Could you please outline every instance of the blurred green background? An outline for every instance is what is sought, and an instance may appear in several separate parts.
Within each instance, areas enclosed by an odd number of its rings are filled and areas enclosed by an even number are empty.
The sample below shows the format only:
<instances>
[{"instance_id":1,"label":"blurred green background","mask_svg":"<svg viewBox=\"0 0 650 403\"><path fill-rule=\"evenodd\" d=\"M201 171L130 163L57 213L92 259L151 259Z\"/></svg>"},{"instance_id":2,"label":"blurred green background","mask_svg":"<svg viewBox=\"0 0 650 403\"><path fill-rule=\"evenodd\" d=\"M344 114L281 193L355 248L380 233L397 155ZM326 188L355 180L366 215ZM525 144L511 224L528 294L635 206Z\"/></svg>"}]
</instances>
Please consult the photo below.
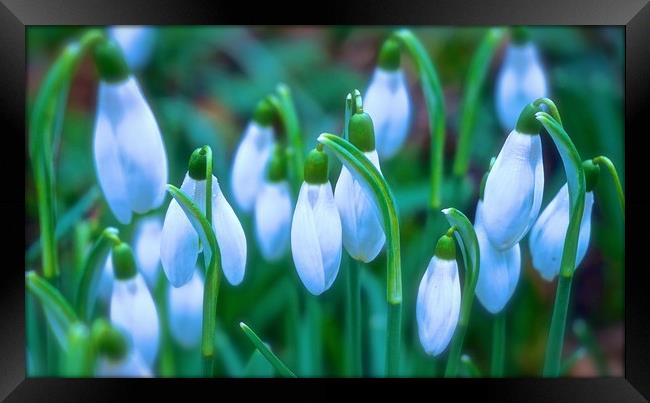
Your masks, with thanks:
<instances>
[{"instance_id":1,"label":"blurred green background","mask_svg":"<svg viewBox=\"0 0 650 403\"><path fill-rule=\"evenodd\" d=\"M209 143L215 155L215 174L230 201L229 169L238 140L258 101L283 81L292 89L307 150L315 145L315 139L322 131L341 132L345 94L356 88L364 92L373 71L379 46L395 27L179 27L158 27L152 58L136 75L160 125L169 159L169 182L179 186L185 173L189 155L195 147ZM217 349L221 374L231 376L270 374L268 366L240 332L238 322L247 322L299 376L345 376L345 331L346 257L334 286L320 297L310 296L299 281L289 253L280 264L265 264L256 246L251 217L240 215L248 239L248 261L245 282L237 288L224 282L219 296ZM604 154L614 161L624 186L623 82L624 34L622 27L530 27L532 39L538 45L550 86L550 96L558 105L566 129L584 159ZM419 282L433 251L436 239L423 239L429 188L428 175L429 131L425 106L413 65L403 56L414 107L414 119L406 146L395 158L382 163L382 170L396 197L400 214L404 299L402 371L405 376L440 375L446 353L438 361L425 356L417 336L414 303ZM92 155L92 138L98 77L91 62L86 59L73 81L61 137L55 142L55 161L58 219L69 218L59 244L62 271L78 272L86 250L102 229L110 225L129 232L115 220L98 190ZM623 375L624 226L611 179L604 171L596 191L590 248L574 279L564 356L568 356L582 345L570 327L575 319L584 319L595 336L609 375ZM508 309L506 376L539 376L541 369L556 284L545 282L532 267L525 239L522 245L522 275ZM447 140L445 150L445 178L451 178L451 165L456 147L459 111L468 65L487 28L420 27L412 29L425 45L440 75L447 109ZM443 207L454 206L473 218L480 178L507 135L497 122L493 92L496 73L502 61L506 39L492 61L477 115L467 194L459 198L451 185L443 187ZM383 375L385 339L385 256L384 252L362 272L362 302L364 367L368 376ZM79 37L84 27L29 27L27 31L28 55L28 109L44 75L66 42ZM491 316L475 301L464 348L484 374L488 373L491 337ZM39 268L39 255L32 245L38 238L37 206L30 165L26 161L26 269ZM565 181L562 165L549 136L543 136L545 177L544 207ZM174 346L175 376L192 375L198 363L198 352L183 352ZM592 354L587 354L569 371L571 376L594 376L603 374ZM330 177L334 185L339 172L339 164L331 159ZM65 295L72 295L71 285L63 285ZM165 214L167 202L155 214ZM81 213L65 216L74 207Z\"/></svg>"}]
</instances>

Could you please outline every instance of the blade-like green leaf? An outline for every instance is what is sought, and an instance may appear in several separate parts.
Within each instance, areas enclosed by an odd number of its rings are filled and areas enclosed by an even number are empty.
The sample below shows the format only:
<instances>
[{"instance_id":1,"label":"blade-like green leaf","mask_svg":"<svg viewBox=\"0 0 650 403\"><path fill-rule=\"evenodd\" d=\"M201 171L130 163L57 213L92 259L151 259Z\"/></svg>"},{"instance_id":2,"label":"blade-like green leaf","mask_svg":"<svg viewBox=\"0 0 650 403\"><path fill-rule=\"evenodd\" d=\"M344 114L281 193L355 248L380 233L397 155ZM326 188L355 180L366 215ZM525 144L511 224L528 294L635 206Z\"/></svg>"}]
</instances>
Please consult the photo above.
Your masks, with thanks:
<instances>
[{"instance_id":1,"label":"blade-like green leaf","mask_svg":"<svg viewBox=\"0 0 650 403\"><path fill-rule=\"evenodd\" d=\"M281 376L286 377L290 377L295 378L296 376L262 341L255 333L252 329L251 329L244 323L240 321L240 326L242 330L252 343L262 354Z\"/></svg>"}]
</instances>

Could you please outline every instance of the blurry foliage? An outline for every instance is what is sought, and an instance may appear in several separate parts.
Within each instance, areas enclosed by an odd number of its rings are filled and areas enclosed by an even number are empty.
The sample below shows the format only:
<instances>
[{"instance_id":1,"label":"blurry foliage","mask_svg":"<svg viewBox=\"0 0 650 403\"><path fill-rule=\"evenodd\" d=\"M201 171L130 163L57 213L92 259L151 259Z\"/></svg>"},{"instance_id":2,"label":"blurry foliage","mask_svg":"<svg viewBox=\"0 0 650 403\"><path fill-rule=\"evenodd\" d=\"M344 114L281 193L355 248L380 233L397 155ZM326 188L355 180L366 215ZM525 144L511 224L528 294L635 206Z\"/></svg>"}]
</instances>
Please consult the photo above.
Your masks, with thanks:
<instances>
[{"instance_id":1,"label":"blurry foliage","mask_svg":"<svg viewBox=\"0 0 650 403\"><path fill-rule=\"evenodd\" d=\"M136 72L163 133L170 168L169 183L180 185L192 149L208 143L214 152L215 174L230 200L229 167L240 136L258 100L273 91L278 82L286 82L294 94L306 149L314 146L316 136L323 131L341 131L345 94L358 87L363 93L375 66L377 50L392 27L357 28L349 27L314 28L304 27L159 27L153 57L143 71ZM224 282L219 298L217 344L220 370L227 375L272 376L272 369L243 337L237 324L245 319L299 375L341 374L344 369L346 266L343 262L337 281L330 290L318 298L308 295L295 273L289 253L280 264L266 264L257 249L251 217L240 215L247 237L249 255L245 282L236 288ZM624 185L623 104L623 29L619 28L531 27L532 39L538 44L549 79L552 99L558 104L565 126L584 160L605 153L616 165ZM415 114L407 144L393 160L382 162L382 169L397 199L402 235L404 300L403 309L403 368L405 375L420 376L441 375L446 352L436 361L425 355L419 343L415 319L415 298L419 282L433 251L434 240L423 239L428 193L428 124L420 89L411 64L405 62ZM624 252L623 220L610 178L604 171L597 187L590 249L576 275L569 319L582 317L597 331L622 325ZM91 63L84 63L73 85L61 139L55 151L59 218L96 183L91 147L96 98L96 76ZM541 280L531 266L526 239L522 244L522 275L508 308L506 375L538 376L542 363L555 286ZM439 73L447 102L446 178L451 178L451 165L456 143L459 105L469 62L486 28L417 28L413 31L423 41ZM494 77L503 57L503 45L492 64L479 106L470 170L461 187L449 182L443 185L443 205L453 205L473 218L480 178L508 133L499 127L494 108ZM362 272L362 300L364 367L369 376L383 375L385 336L384 252ZM64 44L80 34L80 27L31 27L27 30L28 52L28 109L43 75ZM475 302L464 350L480 368L488 368L492 320L479 302ZM549 138L543 135L546 182L543 207L565 181L561 162ZM84 240L91 242L106 225L118 225L101 197L84 217L89 223ZM26 222L28 245L37 240L37 215L31 169L27 163ZM176 350L173 357L178 365L201 368L191 357L199 353ZM63 270L73 267L74 254L62 252ZM60 244L61 251L72 250L72 233L66 234ZM334 184L338 175L338 163L333 163L329 173ZM603 345L605 351L621 351L620 346ZM131 229L119 226L128 241ZM307 321L318 321L318 326L307 326ZM167 202L155 213L164 213Z\"/></svg>"}]
</instances>

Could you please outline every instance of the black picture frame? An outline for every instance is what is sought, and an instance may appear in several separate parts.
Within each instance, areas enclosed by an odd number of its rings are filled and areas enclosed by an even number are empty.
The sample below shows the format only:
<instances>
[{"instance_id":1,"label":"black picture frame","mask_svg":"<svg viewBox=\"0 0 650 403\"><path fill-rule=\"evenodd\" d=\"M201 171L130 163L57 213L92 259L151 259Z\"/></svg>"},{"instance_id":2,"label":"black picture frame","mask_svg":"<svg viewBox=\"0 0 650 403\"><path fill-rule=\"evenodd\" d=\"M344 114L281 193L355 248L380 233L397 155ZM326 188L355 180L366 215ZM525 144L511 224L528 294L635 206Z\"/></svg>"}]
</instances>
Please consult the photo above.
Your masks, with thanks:
<instances>
[{"instance_id":1,"label":"black picture frame","mask_svg":"<svg viewBox=\"0 0 650 403\"><path fill-rule=\"evenodd\" d=\"M27 159L26 134L26 26L38 25L174 24L328 24L417 25L625 25L625 131L628 135L625 146L626 171L638 176L627 189L628 209L626 230L625 323L625 354L624 377L581 379L449 379L279 380L256 381L255 389L245 387L251 380L228 379L158 380L25 378L25 288L22 270L24 243L16 233L24 223L24 193L19 190L26 180L22 175L5 175L0 196L0 208L6 224L3 228L0 304L0 396L8 401L104 401L133 400L137 393L146 398L156 395L171 396L179 392L192 400L231 399L232 393L245 394L273 390L267 397L278 397L284 400L316 400L345 393L338 387L359 387L355 393L414 398L464 399L470 396L499 401L606 401L621 402L644 401L650 398L650 300L648 268L642 255L647 238L642 232L648 220L645 208L650 199L643 191L644 159L642 143L648 135L646 119L650 114L650 6L647 0L611 1L601 0L521 0L472 2L468 0L427 1L423 0L381 2L369 0L318 3L310 2L292 4L210 1L167 0L155 2L143 0L111 1L87 0L0 0L0 101L3 160L7 173ZM409 392L414 385L419 391Z\"/></svg>"}]
</instances>

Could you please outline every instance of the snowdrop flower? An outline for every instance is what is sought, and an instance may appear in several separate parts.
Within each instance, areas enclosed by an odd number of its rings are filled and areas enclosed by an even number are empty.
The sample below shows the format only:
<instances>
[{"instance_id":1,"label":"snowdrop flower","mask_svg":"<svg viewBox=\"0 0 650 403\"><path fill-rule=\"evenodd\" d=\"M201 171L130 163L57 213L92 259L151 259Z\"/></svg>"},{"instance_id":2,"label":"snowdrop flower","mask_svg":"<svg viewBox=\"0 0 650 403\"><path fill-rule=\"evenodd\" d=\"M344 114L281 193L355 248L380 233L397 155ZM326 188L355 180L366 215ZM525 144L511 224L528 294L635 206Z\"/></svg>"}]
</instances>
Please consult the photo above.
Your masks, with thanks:
<instances>
[{"instance_id":1,"label":"snowdrop flower","mask_svg":"<svg viewBox=\"0 0 650 403\"><path fill-rule=\"evenodd\" d=\"M533 265L545 280L551 281L559 274L562 255L569 222L570 208L570 202L567 183L565 183L541 214L531 230L529 242ZM586 254L590 238L592 209L594 200L593 189L598 180L599 167L590 162L584 164L591 164L594 170L585 169L585 174L587 186L587 191L585 195L583 216L581 222L575 264L577 268Z\"/></svg>"},{"instance_id":2,"label":"snowdrop flower","mask_svg":"<svg viewBox=\"0 0 650 403\"><path fill-rule=\"evenodd\" d=\"M162 228L162 221L159 216L145 217L139 222L134 235L134 251L138 265L148 285L152 290L155 286L160 272L160 244Z\"/></svg>"},{"instance_id":3,"label":"snowdrop flower","mask_svg":"<svg viewBox=\"0 0 650 403\"><path fill-rule=\"evenodd\" d=\"M352 175L346 167L342 166L341 172L337 182L334 197L341 217L343 244L350 255L355 259L366 263L372 261L379 253L385 242L385 236L382 225L380 215L375 203L362 186ZM356 113L350 118L348 134L350 142L362 151L378 170L380 170L378 156L375 147L373 123L368 113Z\"/></svg>"},{"instance_id":4,"label":"snowdrop flower","mask_svg":"<svg viewBox=\"0 0 650 403\"><path fill-rule=\"evenodd\" d=\"M132 70L139 70L143 68L149 60L153 49L155 34L154 28L146 26L114 26L108 29L109 36L119 44L125 56L127 63Z\"/></svg>"},{"instance_id":5,"label":"snowdrop flower","mask_svg":"<svg viewBox=\"0 0 650 403\"><path fill-rule=\"evenodd\" d=\"M426 353L433 356L437 356L445 350L453 335L459 319L461 299L461 295L455 246L454 240L450 234L445 234L438 240L434 254L428 266L419 286L416 305L416 311L419 339Z\"/></svg>"},{"instance_id":6,"label":"snowdrop flower","mask_svg":"<svg viewBox=\"0 0 650 403\"><path fill-rule=\"evenodd\" d=\"M175 287L179 287L189 282L193 274L198 255L201 250L198 235L176 200L172 199L169 205L164 221L160 245L160 256L164 272L171 284ZM246 238L240 222L221 190L217 178L212 176L212 225L220 249L222 268L226 278L231 285L238 285L244 279L247 251ZM189 168L180 189L189 196L205 215L206 169L206 150L202 147L194 151L190 159ZM209 253L209 247L204 247L204 253Z\"/></svg>"},{"instance_id":7,"label":"snowdrop flower","mask_svg":"<svg viewBox=\"0 0 650 403\"><path fill-rule=\"evenodd\" d=\"M171 335L178 344L187 349L197 346L201 342L204 283L199 270L195 270L191 279L188 283L178 288L170 286L168 289L167 299L169 316L169 323Z\"/></svg>"},{"instance_id":8,"label":"snowdrop flower","mask_svg":"<svg viewBox=\"0 0 650 403\"><path fill-rule=\"evenodd\" d=\"M117 45L110 43L97 45L95 58L101 78L98 94L98 102L93 141L95 166L100 186L111 210L120 223L127 224L131 221L132 212L144 213L161 205L164 198L167 179L167 162L165 150L158 124L136 80L130 73Z\"/></svg>"},{"instance_id":9,"label":"snowdrop flower","mask_svg":"<svg viewBox=\"0 0 650 403\"><path fill-rule=\"evenodd\" d=\"M485 186L483 208L483 225L487 236L493 246L502 251L511 248L523 238L534 222L538 215L542 200L544 181L541 141L539 134L541 127L534 117L537 108L530 103L522 112L516 127L508 136L488 176Z\"/></svg>"},{"instance_id":10,"label":"snowdrop flower","mask_svg":"<svg viewBox=\"0 0 650 403\"><path fill-rule=\"evenodd\" d=\"M506 250L499 250L490 243L483 227L483 201L479 199L476 209L474 228L477 236L480 252L480 268L475 292L478 299L487 310L494 314L499 313L505 306L513 294L519 279L521 266L520 248L518 243Z\"/></svg>"},{"instance_id":11,"label":"snowdrop flower","mask_svg":"<svg viewBox=\"0 0 650 403\"><path fill-rule=\"evenodd\" d=\"M287 180L287 168L285 151L281 146L277 146L273 156L269 161L265 178L260 192L256 199L255 206L255 227L257 240L263 257L269 261L277 261L285 254L289 245L292 214L293 209L289 184Z\"/></svg>"},{"instance_id":12,"label":"snowdrop flower","mask_svg":"<svg viewBox=\"0 0 650 403\"><path fill-rule=\"evenodd\" d=\"M514 42L509 44L506 50L505 58L497 77L495 94L498 117L502 126L508 130L516 124L520 111L530 102L548 95L548 89L547 80L539 58L538 51L535 45L527 39L518 35Z\"/></svg>"},{"instance_id":13,"label":"snowdrop flower","mask_svg":"<svg viewBox=\"0 0 650 403\"><path fill-rule=\"evenodd\" d=\"M150 367L154 364L159 344L159 317L152 296L144 280L138 271L132 250L127 244L122 242L113 247L112 258L115 278L110 306L110 315L111 323L125 333L130 339L133 350L140 354L145 363Z\"/></svg>"},{"instance_id":14,"label":"snowdrop flower","mask_svg":"<svg viewBox=\"0 0 650 403\"><path fill-rule=\"evenodd\" d=\"M406 80L403 72L400 67L400 52L399 45L395 39L389 39L384 42L379 55L378 66L375 70L371 81L364 97L364 109L370 116L374 124L376 139L376 146L379 156L383 158L389 158L396 154L402 146L407 136L410 124L411 114L411 108Z\"/></svg>"},{"instance_id":15,"label":"snowdrop flower","mask_svg":"<svg viewBox=\"0 0 650 403\"><path fill-rule=\"evenodd\" d=\"M113 359L105 357L99 357L97 365L96 376L101 377L152 377L153 375L150 368L137 351L130 352L124 357L120 359Z\"/></svg>"},{"instance_id":16,"label":"snowdrop flower","mask_svg":"<svg viewBox=\"0 0 650 403\"><path fill-rule=\"evenodd\" d=\"M328 289L333 283L339 271L342 249L341 222L327 174L328 168L328 156L322 150L320 143L317 148L311 151L306 158L304 172L304 180L299 193L293 218L291 230L291 245L293 258L296 269L301 280L310 293L319 295Z\"/></svg>"},{"instance_id":17,"label":"snowdrop flower","mask_svg":"<svg viewBox=\"0 0 650 403\"><path fill-rule=\"evenodd\" d=\"M253 209L255 201L264 181L266 167L275 143L273 126L274 112L273 107L266 98L258 104L252 121L248 124L235 154L231 175L232 194L237 205L242 211L249 212Z\"/></svg>"}]
</instances>

